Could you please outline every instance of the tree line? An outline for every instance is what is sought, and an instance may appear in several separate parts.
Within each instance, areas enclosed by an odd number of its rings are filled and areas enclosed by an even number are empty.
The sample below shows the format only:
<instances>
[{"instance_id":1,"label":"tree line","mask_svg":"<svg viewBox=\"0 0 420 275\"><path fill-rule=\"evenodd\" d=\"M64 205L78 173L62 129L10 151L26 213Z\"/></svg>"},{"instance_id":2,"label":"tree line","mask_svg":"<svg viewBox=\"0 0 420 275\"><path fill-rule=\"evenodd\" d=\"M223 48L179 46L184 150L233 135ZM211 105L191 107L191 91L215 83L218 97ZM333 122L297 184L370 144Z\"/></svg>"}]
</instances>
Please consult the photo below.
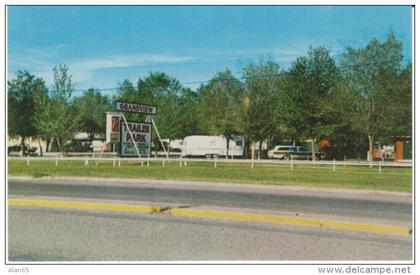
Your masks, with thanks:
<instances>
[{"instance_id":1,"label":"tree line","mask_svg":"<svg viewBox=\"0 0 420 275\"><path fill-rule=\"evenodd\" d=\"M48 90L43 80L26 71L18 71L15 79L8 82L8 136L20 136L22 147L26 137L38 137L50 142L54 139L60 150L65 150L65 144L78 132L87 132L91 140L96 135L105 133L105 112L112 110L112 101L117 100L158 105L158 113L155 120L163 139L181 139L189 135L222 135L226 137L228 150L229 140L236 136L243 136L247 147L256 143L260 150L265 141L269 147L277 144L310 142L313 155L315 143L327 139L334 158L351 157L365 158L367 150L371 152L375 142L390 144L396 136L412 136L412 79L411 64L403 64L402 44L391 32L383 43L374 38L364 47L357 49L349 47L338 58L333 58L327 47L310 47L306 55L297 58L288 69L280 69L279 64L268 58L244 66L241 77L237 77L228 69L216 73L211 80L194 90L183 86L176 78L161 72L152 72L134 83L126 79L118 85L117 93L111 98L92 87L79 97L74 96L74 85L67 66L54 67L54 83ZM127 114L127 119L141 121L142 117L136 114Z\"/></svg>"}]
</instances>

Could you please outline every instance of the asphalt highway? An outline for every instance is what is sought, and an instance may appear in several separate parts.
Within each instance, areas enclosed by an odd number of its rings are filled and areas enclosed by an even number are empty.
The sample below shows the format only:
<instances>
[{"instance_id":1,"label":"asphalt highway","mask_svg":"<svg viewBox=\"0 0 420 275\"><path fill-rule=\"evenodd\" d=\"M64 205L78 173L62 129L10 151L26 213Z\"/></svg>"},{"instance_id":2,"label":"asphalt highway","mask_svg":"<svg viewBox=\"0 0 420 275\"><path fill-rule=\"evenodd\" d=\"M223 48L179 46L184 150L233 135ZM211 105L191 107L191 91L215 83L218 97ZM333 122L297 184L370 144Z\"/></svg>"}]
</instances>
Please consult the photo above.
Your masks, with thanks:
<instances>
[{"instance_id":1,"label":"asphalt highway","mask_svg":"<svg viewBox=\"0 0 420 275\"><path fill-rule=\"evenodd\" d=\"M163 186L144 183L139 184L109 185L93 184L89 182L75 182L71 180L43 180L9 180L8 187L9 195L55 197L118 200L149 202L162 205L171 204L193 207L208 206L242 208L289 212L301 215L309 215L313 214L372 219L388 220L403 223L411 223L412 217L412 206L410 200L400 201L374 200L374 195L363 199L356 197L349 198L345 196L336 197L324 196L314 196L308 191L308 195L300 194L292 194L285 192L254 192L236 191L218 186L204 190L192 185L182 188L174 186Z\"/></svg>"},{"instance_id":2,"label":"asphalt highway","mask_svg":"<svg viewBox=\"0 0 420 275\"><path fill-rule=\"evenodd\" d=\"M87 261L93 262L102 261L276 261L373 261L404 261L411 260L412 254L411 238L401 238L350 232L341 232L330 230L316 230L299 227L206 220L180 217L168 217L164 215L138 215L45 209L23 208L12 207L9 211L8 231L9 245L9 261L33 262L46 261L52 262Z\"/></svg>"},{"instance_id":3,"label":"asphalt highway","mask_svg":"<svg viewBox=\"0 0 420 275\"><path fill-rule=\"evenodd\" d=\"M164 211L150 214L52 207L20 206L12 205L8 207L8 260L13 262L122 261L275 261L279 262L290 261L408 261L412 260L412 236L381 235L347 230L336 230L325 228L313 228L295 225L240 221L231 219L214 219L172 215ZM305 217L319 217L349 221L378 223L411 228L412 202L409 194L356 191L324 191L267 187L256 188L256 186L223 184L163 183L145 180L139 181L110 180L106 181L63 179L59 180L35 179L12 179L8 181L8 198L64 201L75 201L123 204L168 206L181 209L237 211L243 213L256 213Z\"/></svg>"}]
</instances>

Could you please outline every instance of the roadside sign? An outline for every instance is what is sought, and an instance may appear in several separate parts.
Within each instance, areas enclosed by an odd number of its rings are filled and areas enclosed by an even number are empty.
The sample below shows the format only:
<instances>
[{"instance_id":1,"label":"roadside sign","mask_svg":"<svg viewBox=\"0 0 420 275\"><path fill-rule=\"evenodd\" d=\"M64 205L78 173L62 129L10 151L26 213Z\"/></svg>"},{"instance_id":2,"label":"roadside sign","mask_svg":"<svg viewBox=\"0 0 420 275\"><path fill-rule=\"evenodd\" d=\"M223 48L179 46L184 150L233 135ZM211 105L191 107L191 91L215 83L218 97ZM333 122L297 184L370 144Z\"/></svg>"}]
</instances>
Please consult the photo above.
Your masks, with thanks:
<instances>
[{"instance_id":1,"label":"roadside sign","mask_svg":"<svg viewBox=\"0 0 420 275\"><path fill-rule=\"evenodd\" d=\"M145 123L131 122L127 121L127 125L120 120L120 139L121 143L120 150L121 148L120 155L123 157L137 157L138 155L135 148L134 143L135 142L137 146L139 152L141 156L150 156L151 130L152 125L149 123Z\"/></svg>"},{"instance_id":2,"label":"roadside sign","mask_svg":"<svg viewBox=\"0 0 420 275\"><path fill-rule=\"evenodd\" d=\"M115 110L118 111L129 112L142 114L155 115L157 114L157 106L155 105L139 104L126 102L116 101L115 104Z\"/></svg>"},{"instance_id":3,"label":"roadside sign","mask_svg":"<svg viewBox=\"0 0 420 275\"><path fill-rule=\"evenodd\" d=\"M119 143L119 133L111 133L110 136L110 143L117 144L115 143Z\"/></svg>"},{"instance_id":4,"label":"roadside sign","mask_svg":"<svg viewBox=\"0 0 420 275\"><path fill-rule=\"evenodd\" d=\"M120 139L120 124L121 116L120 114L106 113L106 142L116 144L114 143L119 143Z\"/></svg>"}]
</instances>

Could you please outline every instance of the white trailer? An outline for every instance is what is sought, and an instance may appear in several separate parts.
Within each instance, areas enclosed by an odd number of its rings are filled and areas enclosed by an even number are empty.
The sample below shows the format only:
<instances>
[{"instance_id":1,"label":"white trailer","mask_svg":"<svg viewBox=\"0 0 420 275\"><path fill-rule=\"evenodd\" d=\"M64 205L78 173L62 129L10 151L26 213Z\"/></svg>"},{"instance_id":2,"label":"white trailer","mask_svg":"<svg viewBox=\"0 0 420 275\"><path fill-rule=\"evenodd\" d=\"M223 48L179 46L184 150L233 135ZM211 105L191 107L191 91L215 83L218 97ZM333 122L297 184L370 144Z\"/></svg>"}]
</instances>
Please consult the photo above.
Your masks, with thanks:
<instances>
[{"instance_id":1,"label":"white trailer","mask_svg":"<svg viewBox=\"0 0 420 275\"><path fill-rule=\"evenodd\" d=\"M211 158L226 157L226 140L224 136L211 136L196 135L192 136L188 136L184 138L182 148L182 157L204 157ZM229 146L228 157L242 157L244 152L244 143L242 137L237 137L229 140Z\"/></svg>"}]
</instances>

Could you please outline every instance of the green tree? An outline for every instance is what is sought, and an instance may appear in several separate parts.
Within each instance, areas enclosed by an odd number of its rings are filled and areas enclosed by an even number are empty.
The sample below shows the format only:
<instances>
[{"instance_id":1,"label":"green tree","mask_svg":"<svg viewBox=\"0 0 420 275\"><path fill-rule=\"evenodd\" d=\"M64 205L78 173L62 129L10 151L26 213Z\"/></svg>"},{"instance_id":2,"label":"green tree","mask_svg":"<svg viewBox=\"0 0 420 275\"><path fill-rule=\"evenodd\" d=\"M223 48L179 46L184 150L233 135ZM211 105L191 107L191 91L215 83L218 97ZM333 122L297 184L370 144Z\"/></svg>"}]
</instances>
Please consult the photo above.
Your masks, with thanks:
<instances>
[{"instance_id":1,"label":"green tree","mask_svg":"<svg viewBox=\"0 0 420 275\"><path fill-rule=\"evenodd\" d=\"M395 76L394 81L390 81L393 87L390 91L394 100L392 105L390 106L391 108L390 113L392 113L391 121L392 125L391 132L391 136L395 137L400 136L412 136L412 69L412 65L411 63L404 67L401 72Z\"/></svg>"},{"instance_id":2,"label":"green tree","mask_svg":"<svg viewBox=\"0 0 420 275\"><path fill-rule=\"evenodd\" d=\"M390 33L386 41L383 43L376 39L372 39L365 48L359 49L349 48L345 54L343 54L340 60L340 67L344 74L345 80L348 87L359 95L359 111L357 127L366 134L368 141L368 145L370 154L368 159L372 161L373 143L378 139L389 136L395 127L400 128L394 123L400 123L404 127L410 125L411 121L411 88L411 74L407 72L403 87L399 87L395 84L400 83L399 78L403 75L401 66L402 58L402 43L397 40L392 32ZM401 94L401 89L403 89L403 97L399 98ZM397 110L405 110L410 112L400 112Z\"/></svg>"},{"instance_id":3,"label":"green tree","mask_svg":"<svg viewBox=\"0 0 420 275\"><path fill-rule=\"evenodd\" d=\"M281 127L276 124L276 112L279 113L279 105L282 92L280 88L280 82L281 76L278 65L272 61L266 61L262 60L257 64L250 64L244 68L245 85L247 96L245 100L242 102L245 107L245 121L244 126L246 135L251 142L259 142L259 158L261 155L263 141L267 141L270 142L278 133Z\"/></svg>"},{"instance_id":4,"label":"green tree","mask_svg":"<svg viewBox=\"0 0 420 275\"><path fill-rule=\"evenodd\" d=\"M323 107L321 110L321 115L328 119L321 129L324 131L321 134L331 142L334 146L330 148L327 157L332 157L340 159L350 156L355 156L360 157L359 153L363 151L364 145L363 133L355 126L357 124L358 108L358 94L350 90L341 82L334 88L334 92L324 102Z\"/></svg>"},{"instance_id":5,"label":"green tree","mask_svg":"<svg viewBox=\"0 0 420 275\"><path fill-rule=\"evenodd\" d=\"M202 106L202 110L209 127L209 133L216 135L223 135L226 140L226 159L229 155L229 143L233 136L241 134L243 132L241 128L242 123L241 110L242 106L241 102L245 96L245 91L241 82L232 74L230 70L225 70L227 71L217 73L216 76L211 79L207 85L203 86L201 92Z\"/></svg>"},{"instance_id":6,"label":"green tree","mask_svg":"<svg viewBox=\"0 0 420 275\"><path fill-rule=\"evenodd\" d=\"M137 91L133 84L130 80L126 79L121 83L119 83L117 99L119 100L130 101L135 101L137 96Z\"/></svg>"},{"instance_id":7,"label":"green tree","mask_svg":"<svg viewBox=\"0 0 420 275\"><path fill-rule=\"evenodd\" d=\"M28 137L39 136L35 123L35 115L37 107L37 99L48 93L44 83L44 82L41 78L37 78L27 71L19 71L16 78L8 82L8 134L11 136L20 136L21 140L21 155L24 151L25 139Z\"/></svg>"},{"instance_id":8,"label":"green tree","mask_svg":"<svg viewBox=\"0 0 420 275\"><path fill-rule=\"evenodd\" d=\"M182 93L183 88L179 81L164 73L159 72L155 73L151 73L145 78L139 78L136 89L131 82L127 80L120 85L118 99L136 103L150 104L157 105L158 109L157 115L154 120L162 138L173 139L180 137L182 132L181 125L179 122L180 118L179 99ZM136 114L128 114L126 119L145 120L145 116ZM154 143L158 144L157 136L153 136Z\"/></svg>"},{"instance_id":9,"label":"green tree","mask_svg":"<svg viewBox=\"0 0 420 275\"><path fill-rule=\"evenodd\" d=\"M179 127L178 138L184 138L185 136L201 134L207 134L206 131L207 130L203 125L203 121L205 121L205 115L201 112L200 103L200 94L191 90L190 88L184 88L178 101L179 115L178 124L179 122Z\"/></svg>"},{"instance_id":10,"label":"green tree","mask_svg":"<svg viewBox=\"0 0 420 275\"><path fill-rule=\"evenodd\" d=\"M114 96L113 101L118 101L116 100L127 102L133 102L133 103L138 102L145 103L143 102L138 99L139 97L138 92L136 88L130 80L126 79L121 83L119 83L117 91L118 91L116 96ZM124 114L127 120L131 120L135 121L138 120L138 115L133 113L126 113Z\"/></svg>"},{"instance_id":11,"label":"green tree","mask_svg":"<svg viewBox=\"0 0 420 275\"><path fill-rule=\"evenodd\" d=\"M138 94L142 102L157 105L158 109L157 115L154 120L162 139L169 139L169 142L174 139L179 137L180 129L180 125L179 121L180 117L179 102L179 97L183 89L178 80L164 73L158 72L154 73L151 73L143 79L139 79L138 84ZM154 137L154 142L158 144L157 136Z\"/></svg>"},{"instance_id":12,"label":"green tree","mask_svg":"<svg viewBox=\"0 0 420 275\"><path fill-rule=\"evenodd\" d=\"M327 48L322 46L317 48L310 48L307 56L298 58L293 64L286 76L287 86L287 110L285 113L287 116L286 121L289 127L291 128L303 138L311 140L312 148L312 159L315 159L315 151L314 144L320 137L332 134L330 125L335 117L330 115L326 110L328 107L328 103L336 90L336 87L340 80L340 72L329 52Z\"/></svg>"},{"instance_id":13,"label":"green tree","mask_svg":"<svg viewBox=\"0 0 420 275\"><path fill-rule=\"evenodd\" d=\"M87 133L91 142L95 135L102 134L104 135L106 130L106 124L105 113L111 111L112 108L111 103L108 97L103 95L98 91L92 88L90 88L80 97L74 99L74 105L77 109L79 114L81 123L80 130Z\"/></svg>"},{"instance_id":14,"label":"green tree","mask_svg":"<svg viewBox=\"0 0 420 275\"><path fill-rule=\"evenodd\" d=\"M60 151L64 149L63 145L73 137L80 127L80 117L74 105L70 101L74 88L71 77L68 71L68 67L59 65L61 66L53 68L54 78L54 84L48 95L41 97L38 101L39 108L35 116L36 126L39 131L46 136L55 138Z\"/></svg>"}]
</instances>

